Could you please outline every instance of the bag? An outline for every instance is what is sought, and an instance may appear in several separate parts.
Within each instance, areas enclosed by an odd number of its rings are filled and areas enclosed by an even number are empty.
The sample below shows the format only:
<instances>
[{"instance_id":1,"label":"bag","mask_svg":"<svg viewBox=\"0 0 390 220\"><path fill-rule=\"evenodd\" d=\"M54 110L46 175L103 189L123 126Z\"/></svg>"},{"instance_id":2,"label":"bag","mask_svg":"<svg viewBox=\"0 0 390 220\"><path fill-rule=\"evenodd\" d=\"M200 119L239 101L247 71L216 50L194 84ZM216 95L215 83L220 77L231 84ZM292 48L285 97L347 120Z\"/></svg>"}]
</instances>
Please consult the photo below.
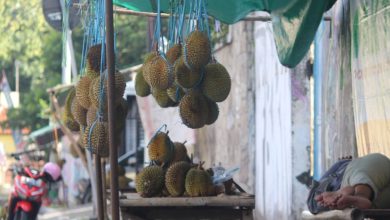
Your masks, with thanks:
<instances>
[{"instance_id":1,"label":"bag","mask_svg":"<svg viewBox=\"0 0 390 220\"><path fill-rule=\"evenodd\" d=\"M329 169L324 174L319 181L313 180L312 186L307 199L307 204L309 211L313 214L318 214L319 212L328 211L331 209L321 206L317 202L314 198L318 195L324 192L332 191L336 191L340 189L341 184L345 170L347 166L351 160L347 160L341 160L336 163Z\"/></svg>"}]
</instances>

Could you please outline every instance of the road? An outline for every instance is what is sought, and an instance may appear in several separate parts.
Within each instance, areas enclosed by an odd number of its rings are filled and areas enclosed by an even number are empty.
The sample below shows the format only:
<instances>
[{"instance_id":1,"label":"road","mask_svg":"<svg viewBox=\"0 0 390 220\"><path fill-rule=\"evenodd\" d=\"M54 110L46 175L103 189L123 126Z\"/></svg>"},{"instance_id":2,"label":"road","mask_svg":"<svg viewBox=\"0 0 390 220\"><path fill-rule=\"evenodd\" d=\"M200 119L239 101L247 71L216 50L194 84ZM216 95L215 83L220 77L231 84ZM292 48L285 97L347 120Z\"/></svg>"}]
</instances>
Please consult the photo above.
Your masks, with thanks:
<instances>
[{"instance_id":1,"label":"road","mask_svg":"<svg viewBox=\"0 0 390 220\"><path fill-rule=\"evenodd\" d=\"M87 220L91 219L93 213L93 209L91 204L87 205L84 205L73 208L67 208L69 209L61 208L47 208L43 207L38 217L38 220Z\"/></svg>"}]
</instances>

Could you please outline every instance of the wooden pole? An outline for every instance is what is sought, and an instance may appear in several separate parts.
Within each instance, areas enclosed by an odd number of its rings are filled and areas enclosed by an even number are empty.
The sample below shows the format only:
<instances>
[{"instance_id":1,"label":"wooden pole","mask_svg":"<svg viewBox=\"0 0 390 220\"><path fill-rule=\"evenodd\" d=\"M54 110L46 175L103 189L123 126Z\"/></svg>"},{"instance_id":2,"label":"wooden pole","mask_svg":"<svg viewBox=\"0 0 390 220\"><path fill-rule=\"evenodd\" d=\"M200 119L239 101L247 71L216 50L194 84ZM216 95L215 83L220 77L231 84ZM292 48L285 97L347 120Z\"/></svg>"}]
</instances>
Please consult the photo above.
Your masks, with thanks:
<instances>
[{"instance_id":1,"label":"wooden pole","mask_svg":"<svg viewBox=\"0 0 390 220\"><path fill-rule=\"evenodd\" d=\"M103 196L102 177L101 158L99 155L95 155L95 163L96 181L97 200L97 202L98 220L104 220L104 213Z\"/></svg>"},{"instance_id":2,"label":"wooden pole","mask_svg":"<svg viewBox=\"0 0 390 220\"><path fill-rule=\"evenodd\" d=\"M107 75L108 83L107 89L108 109L108 123L109 145L110 156L111 178L110 184L111 194L111 214L112 220L119 220L119 206L118 183L117 162L118 158L117 151L117 147L115 141L115 121L114 116L115 106L115 92L114 88L115 82L115 68L114 45L114 38L113 15L113 4L112 0L105 0L106 18L106 57L107 69L108 77Z\"/></svg>"}]
</instances>

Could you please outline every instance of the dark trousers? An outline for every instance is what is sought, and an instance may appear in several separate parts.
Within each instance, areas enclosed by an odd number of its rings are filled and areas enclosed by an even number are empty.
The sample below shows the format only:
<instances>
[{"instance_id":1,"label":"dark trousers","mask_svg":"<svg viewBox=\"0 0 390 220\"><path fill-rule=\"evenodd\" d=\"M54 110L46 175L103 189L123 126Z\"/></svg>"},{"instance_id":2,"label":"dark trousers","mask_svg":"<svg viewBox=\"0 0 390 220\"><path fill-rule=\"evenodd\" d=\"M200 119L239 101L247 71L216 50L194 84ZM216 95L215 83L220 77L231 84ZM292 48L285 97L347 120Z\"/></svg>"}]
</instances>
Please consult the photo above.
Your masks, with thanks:
<instances>
[{"instance_id":1,"label":"dark trousers","mask_svg":"<svg viewBox=\"0 0 390 220\"><path fill-rule=\"evenodd\" d=\"M14 210L17 203L17 202L22 200L21 198L13 195L11 195L11 197L9 201L8 212L8 220L14 220L15 210ZM33 201L29 201L32 205L32 209L28 214L27 212L28 218L28 219L35 220L37 217L40 207L42 203L41 202Z\"/></svg>"}]
</instances>

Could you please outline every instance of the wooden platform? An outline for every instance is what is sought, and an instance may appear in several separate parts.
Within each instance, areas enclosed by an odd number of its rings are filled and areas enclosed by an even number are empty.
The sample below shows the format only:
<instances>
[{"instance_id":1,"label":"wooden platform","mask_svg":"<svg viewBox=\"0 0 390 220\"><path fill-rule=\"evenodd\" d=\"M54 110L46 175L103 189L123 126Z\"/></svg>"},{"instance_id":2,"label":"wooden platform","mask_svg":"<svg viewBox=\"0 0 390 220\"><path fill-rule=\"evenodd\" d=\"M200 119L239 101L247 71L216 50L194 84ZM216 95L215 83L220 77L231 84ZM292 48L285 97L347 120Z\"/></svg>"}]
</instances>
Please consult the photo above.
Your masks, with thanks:
<instances>
[{"instance_id":1,"label":"wooden platform","mask_svg":"<svg viewBox=\"0 0 390 220\"><path fill-rule=\"evenodd\" d=\"M121 197L119 202L123 219L139 220L143 219L152 220L156 219L163 220L196 220L200 219L205 220L248 220L253 219L252 211L255 206L255 199L253 195L246 194L234 195L223 195L211 197L167 197L143 198L135 193L124 193Z\"/></svg>"},{"instance_id":2,"label":"wooden platform","mask_svg":"<svg viewBox=\"0 0 390 220\"><path fill-rule=\"evenodd\" d=\"M390 210L386 209L362 209L364 210L356 209L346 209L344 210L334 210L321 213L317 214L318 215L313 215L308 211L304 211L302 214L302 220L330 220L328 219L335 220L362 220L366 219L381 220L389 220L390 218Z\"/></svg>"}]
</instances>

